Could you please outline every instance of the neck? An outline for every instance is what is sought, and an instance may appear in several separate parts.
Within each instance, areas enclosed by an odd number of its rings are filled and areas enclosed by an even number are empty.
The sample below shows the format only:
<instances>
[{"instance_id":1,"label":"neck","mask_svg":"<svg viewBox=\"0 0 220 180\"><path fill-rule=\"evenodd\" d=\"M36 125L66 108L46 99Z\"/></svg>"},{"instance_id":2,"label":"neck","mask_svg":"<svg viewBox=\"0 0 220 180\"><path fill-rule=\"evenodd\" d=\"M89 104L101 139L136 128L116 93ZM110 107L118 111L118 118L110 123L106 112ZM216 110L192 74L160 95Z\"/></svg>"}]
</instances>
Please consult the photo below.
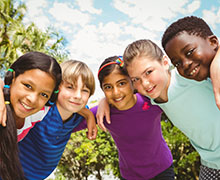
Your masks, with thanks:
<instances>
[{"instance_id":1,"label":"neck","mask_svg":"<svg viewBox=\"0 0 220 180\"><path fill-rule=\"evenodd\" d=\"M131 108L136 104L137 100L137 98L136 93L135 95L134 93L132 98L128 103L125 108L119 109L117 110L127 110Z\"/></svg>"},{"instance_id":2,"label":"neck","mask_svg":"<svg viewBox=\"0 0 220 180\"><path fill-rule=\"evenodd\" d=\"M17 129L21 129L24 125L25 118L21 118L16 115L14 111L13 112L13 116L16 122L16 127Z\"/></svg>"},{"instance_id":3,"label":"neck","mask_svg":"<svg viewBox=\"0 0 220 180\"><path fill-rule=\"evenodd\" d=\"M168 77L166 85L163 91L159 97L154 100L156 103L164 103L168 102L168 90L170 85L171 77L171 73L172 72L168 71Z\"/></svg>"},{"instance_id":4,"label":"neck","mask_svg":"<svg viewBox=\"0 0 220 180\"><path fill-rule=\"evenodd\" d=\"M71 111L66 110L59 105L59 103L56 103L58 111L63 121L65 121L69 119L72 115L74 112L69 112Z\"/></svg>"},{"instance_id":5,"label":"neck","mask_svg":"<svg viewBox=\"0 0 220 180\"><path fill-rule=\"evenodd\" d=\"M16 121L16 125L17 129L21 129L24 125L25 118L20 118L16 117L15 119Z\"/></svg>"}]
</instances>

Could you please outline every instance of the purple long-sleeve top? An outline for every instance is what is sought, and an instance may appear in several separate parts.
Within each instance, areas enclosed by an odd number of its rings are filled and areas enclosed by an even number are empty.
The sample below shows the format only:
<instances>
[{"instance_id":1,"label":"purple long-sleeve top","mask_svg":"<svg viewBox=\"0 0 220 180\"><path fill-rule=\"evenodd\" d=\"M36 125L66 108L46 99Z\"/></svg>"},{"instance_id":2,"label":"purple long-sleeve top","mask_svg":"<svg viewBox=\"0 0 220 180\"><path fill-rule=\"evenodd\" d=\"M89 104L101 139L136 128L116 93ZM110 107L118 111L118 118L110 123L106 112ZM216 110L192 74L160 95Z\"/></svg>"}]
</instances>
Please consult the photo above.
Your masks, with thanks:
<instances>
[{"instance_id":1,"label":"purple long-sleeve top","mask_svg":"<svg viewBox=\"0 0 220 180\"><path fill-rule=\"evenodd\" d=\"M135 105L130 109L121 111L113 107L110 108L110 112L111 124L108 124L104 119L104 123L114 140L118 150L120 171L122 177L128 180L146 180L154 177L169 167L170 167L173 161L171 153L162 135L161 126L161 118L162 110L157 106L151 104L149 99L137 93L137 101ZM86 123L84 119L74 130L75 131L86 128ZM95 116L97 111L97 106L91 109L91 110Z\"/></svg>"}]
</instances>

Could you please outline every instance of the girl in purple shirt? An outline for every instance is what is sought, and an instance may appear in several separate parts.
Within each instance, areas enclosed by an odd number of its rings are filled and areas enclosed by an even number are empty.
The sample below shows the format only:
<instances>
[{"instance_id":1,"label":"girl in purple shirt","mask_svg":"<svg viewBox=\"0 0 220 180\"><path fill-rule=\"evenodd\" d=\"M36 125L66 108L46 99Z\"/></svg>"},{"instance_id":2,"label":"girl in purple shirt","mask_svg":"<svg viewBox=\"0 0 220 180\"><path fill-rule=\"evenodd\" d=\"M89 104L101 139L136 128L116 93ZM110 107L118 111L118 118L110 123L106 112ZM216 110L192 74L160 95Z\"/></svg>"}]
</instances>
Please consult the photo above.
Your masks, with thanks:
<instances>
[{"instance_id":1,"label":"girl in purple shirt","mask_svg":"<svg viewBox=\"0 0 220 180\"><path fill-rule=\"evenodd\" d=\"M150 179L161 180L174 180L174 174L172 162L173 162L172 155L165 141L162 136L161 125L161 118L162 110L157 106L151 104L149 99L137 93L135 95L131 81L126 71L123 67L123 60L119 57L115 56L106 59L101 65L99 69L98 76L100 83L100 85L110 106L110 110L111 124L107 124L105 120L104 123L114 140L118 150L120 171L122 178L128 180L146 180ZM86 127L86 122L84 121L74 130L76 131ZM91 109L95 116L97 111L97 106Z\"/></svg>"}]
</instances>

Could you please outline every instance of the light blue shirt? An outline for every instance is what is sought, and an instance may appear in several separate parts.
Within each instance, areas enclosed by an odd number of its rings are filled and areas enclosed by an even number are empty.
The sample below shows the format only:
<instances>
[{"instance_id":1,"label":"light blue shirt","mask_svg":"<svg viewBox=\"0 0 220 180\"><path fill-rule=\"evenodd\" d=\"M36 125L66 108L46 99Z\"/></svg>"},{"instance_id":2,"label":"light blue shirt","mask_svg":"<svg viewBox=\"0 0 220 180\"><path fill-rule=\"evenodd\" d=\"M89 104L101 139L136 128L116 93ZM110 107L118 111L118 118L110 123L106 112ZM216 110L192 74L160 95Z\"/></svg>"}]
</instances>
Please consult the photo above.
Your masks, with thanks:
<instances>
[{"instance_id":1,"label":"light blue shirt","mask_svg":"<svg viewBox=\"0 0 220 180\"><path fill-rule=\"evenodd\" d=\"M171 73L171 80L170 85L168 89L168 102L166 103L158 104L154 102L153 104L156 104L160 106L175 126L177 127L190 139L191 143L200 155L202 164L210 168L220 169L220 111L217 107L215 101L211 80L200 81L190 80L180 76L174 68Z\"/></svg>"}]
</instances>

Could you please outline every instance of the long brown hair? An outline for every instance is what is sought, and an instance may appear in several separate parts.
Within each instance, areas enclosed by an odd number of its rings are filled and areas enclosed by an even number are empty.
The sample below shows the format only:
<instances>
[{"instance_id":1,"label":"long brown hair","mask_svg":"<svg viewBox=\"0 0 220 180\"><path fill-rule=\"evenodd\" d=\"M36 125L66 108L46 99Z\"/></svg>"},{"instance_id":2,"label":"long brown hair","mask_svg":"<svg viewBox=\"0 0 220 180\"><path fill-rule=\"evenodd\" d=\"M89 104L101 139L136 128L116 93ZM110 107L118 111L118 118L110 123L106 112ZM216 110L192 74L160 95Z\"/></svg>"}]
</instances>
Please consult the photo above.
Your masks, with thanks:
<instances>
[{"instance_id":1,"label":"long brown hair","mask_svg":"<svg viewBox=\"0 0 220 180\"><path fill-rule=\"evenodd\" d=\"M16 121L15 121L13 108L11 104L6 104L7 116L7 126L5 127L0 126L0 139L1 137L0 144L0 177L4 180L18 180L25 179L18 155L19 152L17 144L17 134ZM43 53L37 52L30 52L20 57L11 65L10 70L6 73L4 81L5 83L4 90L4 97L6 102L10 102L10 85L12 84L12 80L22 74L26 71L33 69L39 69L50 74L54 78L55 82L55 90L57 90L62 79L61 69L59 65L55 59ZM50 101L53 102L57 99L57 93L53 93L50 98Z\"/></svg>"}]
</instances>

